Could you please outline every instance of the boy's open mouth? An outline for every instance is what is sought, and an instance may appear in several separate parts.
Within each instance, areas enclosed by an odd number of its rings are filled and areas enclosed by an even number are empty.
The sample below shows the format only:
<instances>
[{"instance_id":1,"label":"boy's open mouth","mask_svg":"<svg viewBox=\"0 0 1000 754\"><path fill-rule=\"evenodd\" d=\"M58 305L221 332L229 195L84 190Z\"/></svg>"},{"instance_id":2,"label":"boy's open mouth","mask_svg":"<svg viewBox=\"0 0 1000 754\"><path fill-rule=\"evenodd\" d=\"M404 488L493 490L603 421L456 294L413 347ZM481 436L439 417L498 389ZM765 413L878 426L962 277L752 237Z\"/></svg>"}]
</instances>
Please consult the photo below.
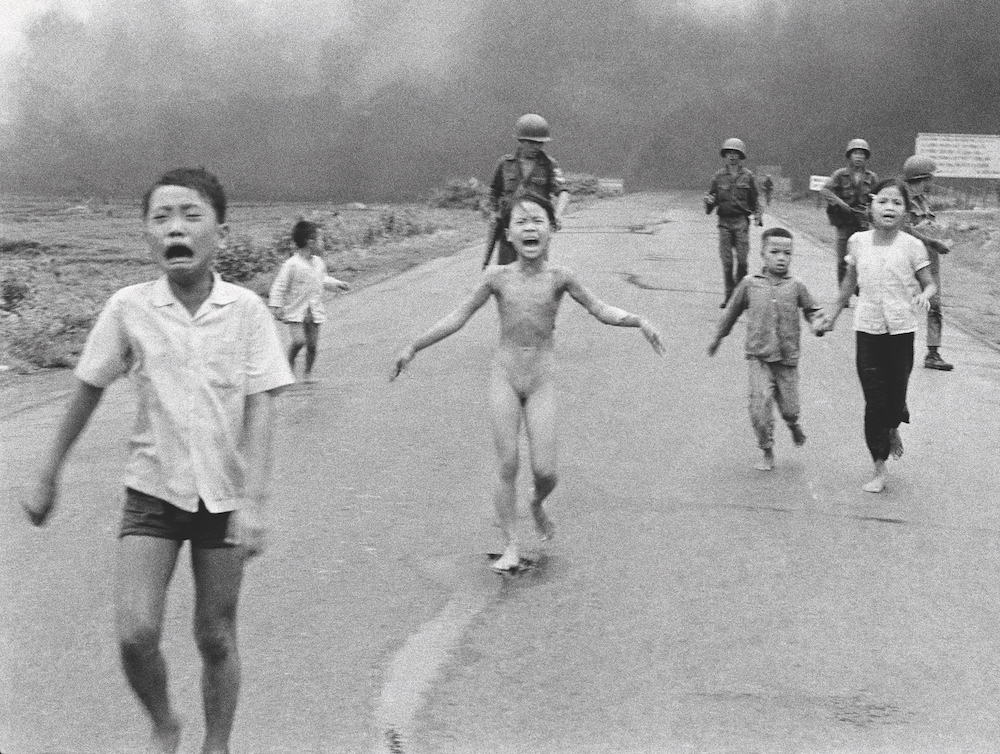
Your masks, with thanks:
<instances>
[{"instance_id":1,"label":"boy's open mouth","mask_svg":"<svg viewBox=\"0 0 1000 754\"><path fill-rule=\"evenodd\" d=\"M191 259L195 256L193 250L187 246L182 244L174 244L167 248L164 255L166 260L170 261L178 259Z\"/></svg>"},{"instance_id":2,"label":"boy's open mouth","mask_svg":"<svg viewBox=\"0 0 1000 754\"><path fill-rule=\"evenodd\" d=\"M537 248L539 245L539 239L535 238L526 238L522 240L523 246L527 248Z\"/></svg>"}]
</instances>

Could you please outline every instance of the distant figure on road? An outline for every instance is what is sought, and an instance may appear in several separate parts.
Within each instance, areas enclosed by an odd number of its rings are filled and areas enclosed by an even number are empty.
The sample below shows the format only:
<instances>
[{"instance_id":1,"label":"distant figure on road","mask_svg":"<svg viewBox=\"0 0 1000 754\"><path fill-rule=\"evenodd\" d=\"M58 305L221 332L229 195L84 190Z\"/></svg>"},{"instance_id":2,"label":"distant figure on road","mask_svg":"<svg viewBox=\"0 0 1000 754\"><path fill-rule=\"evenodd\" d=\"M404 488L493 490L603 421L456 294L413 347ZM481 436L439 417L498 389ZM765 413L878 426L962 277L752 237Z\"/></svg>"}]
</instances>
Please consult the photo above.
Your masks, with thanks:
<instances>
[{"instance_id":1,"label":"distant figure on road","mask_svg":"<svg viewBox=\"0 0 1000 754\"><path fill-rule=\"evenodd\" d=\"M806 437L799 423L800 410L798 364L800 345L799 309L809 322L819 321L819 308L803 283L789 274L793 245L792 234L784 228L774 227L763 231L761 253L764 265L760 273L745 277L737 286L719 323L716 334L708 348L708 355L714 356L723 338L728 335L743 311L749 312L745 350L750 380L749 402L750 418L763 456L756 469L770 472L774 467L773 442L774 419L772 405L776 401L782 418L789 428L795 445L800 446L806 442Z\"/></svg>"},{"instance_id":2,"label":"distant figure on road","mask_svg":"<svg viewBox=\"0 0 1000 754\"><path fill-rule=\"evenodd\" d=\"M762 181L761 187L764 194L767 206L771 204L772 195L774 187L774 183L773 179L769 174L765 174Z\"/></svg>"},{"instance_id":3,"label":"distant figure on road","mask_svg":"<svg viewBox=\"0 0 1000 754\"><path fill-rule=\"evenodd\" d=\"M516 261L516 252L506 236L514 196L526 192L545 198L554 205L554 227L558 230L561 226L561 218L570 198L562 172L554 160L544 151L543 146L551 140L549 125L545 119L536 114L525 114L519 118L515 126L515 137L518 141L518 148L515 154L503 156L490 183L490 202L492 217L483 268L489 265L495 245L499 245L496 262L502 266Z\"/></svg>"},{"instance_id":4,"label":"distant figure on road","mask_svg":"<svg viewBox=\"0 0 1000 754\"><path fill-rule=\"evenodd\" d=\"M554 365L554 334L556 315L563 295L567 293L602 323L615 326L639 328L659 356L665 353L660 334L646 319L603 303L579 282L575 274L564 267L549 264L548 253L553 223L553 208L545 198L523 197L514 200L507 235L519 256L515 264L490 267L473 293L452 312L403 349L396 359L391 379L399 375L419 351L457 332L492 296L497 302L500 324L500 339L491 370L489 393L494 439L499 461L499 483L493 503L505 538L505 550L492 567L500 572L516 569L521 561L516 528L516 481L519 467L518 442L522 418L526 426L534 483L534 494L531 509L537 534L544 540L551 539L554 529L542 506L557 484Z\"/></svg>"},{"instance_id":5,"label":"distant figure on road","mask_svg":"<svg viewBox=\"0 0 1000 754\"><path fill-rule=\"evenodd\" d=\"M939 353L942 337L943 320L941 306L940 256L950 252L950 248L941 238L943 231L930 208L927 193L937 166L931 158L915 155L904 161L903 177L910 195L911 207L907 214L906 232L922 241L926 247L930 263L929 270L937 290L930 300L930 309L927 315L926 339L927 351L924 361L924 368L950 372L954 366L943 359Z\"/></svg>"},{"instance_id":6,"label":"distant figure on road","mask_svg":"<svg viewBox=\"0 0 1000 754\"><path fill-rule=\"evenodd\" d=\"M742 165L746 157L746 147L742 139L730 138L725 141L719 151L726 165L714 174L708 191L704 198L706 213L717 212L719 237L719 251L724 281L724 299L719 308L724 308L730 299L736 284L746 276L749 250L749 217L754 216L758 227L763 225L757 185L753 173ZM733 257L736 253L735 278Z\"/></svg>"},{"instance_id":7,"label":"distant figure on road","mask_svg":"<svg viewBox=\"0 0 1000 754\"><path fill-rule=\"evenodd\" d=\"M35 526L43 525L55 506L59 478L66 456L111 383L126 374L132 377L139 397L125 482L127 486L115 568L115 612L121 658L128 681L152 720L153 751L168 754L178 750L181 728L169 698L166 663L160 649L166 593L183 540L190 540L195 593L194 632L203 663L202 686L206 725L202 754L226 754L241 682L235 618L245 561L263 551L272 454L273 400L279 390L293 381L273 319L260 297L245 288L222 281L211 268L216 252L224 245L226 197L217 177L200 168L174 170L163 175L143 198L144 233L153 258L164 274L158 280L122 288L109 299L90 334L76 371L77 387L43 467L39 489L25 508Z\"/></svg>"},{"instance_id":8,"label":"distant figure on road","mask_svg":"<svg viewBox=\"0 0 1000 754\"><path fill-rule=\"evenodd\" d=\"M836 302L823 315L824 329L831 329L856 288L861 285L854 320L856 335L856 367L865 398L865 437L874 465L873 478L861 488L874 494L883 491L886 479L886 461L891 456L898 459L904 454L898 427L910 419L906 401L909 377L912 370L914 337L917 326L916 310L927 312L936 289L929 270L929 261L924 244L903 230L911 204L905 184L897 178L878 183L870 208L872 229L853 234L848 241L847 271Z\"/></svg>"},{"instance_id":9,"label":"distant figure on road","mask_svg":"<svg viewBox=\"0 0 1000 754\"><path fill-rule=\"evenodd\" d=\"M830 177L818 194L827 202L827 213L829 221L836 229L835 253L838 289L843 281L846 269L847 242L851 235L868 228L868 207L871 195L878 180L877 175L866 167L872 153L868 142L863 139L852 139L847 145L845 152L848 163L847 167L838 168Z\"/></svg>"},{"instance_id":10,"label":"distant figure on road","mask_svg":"<svg viewBox=\"0 0 1000 754\"><path fill-rule=\"evenodd\" d=\"M307 383L315 381L312 372L317 354L320 324L326 320L326 312L323 300L324 291L343 291L351 289L349 283L328 275L326 265L321 255L323 250L318 224L301 218L293 227L292 238L297 251L283 263L270 289L269 304L276 317L289 326L291 341L288 352L288 360L292 370L298 353L304 345L306 352L303 381Z\"/></svg>"}]
</instances>

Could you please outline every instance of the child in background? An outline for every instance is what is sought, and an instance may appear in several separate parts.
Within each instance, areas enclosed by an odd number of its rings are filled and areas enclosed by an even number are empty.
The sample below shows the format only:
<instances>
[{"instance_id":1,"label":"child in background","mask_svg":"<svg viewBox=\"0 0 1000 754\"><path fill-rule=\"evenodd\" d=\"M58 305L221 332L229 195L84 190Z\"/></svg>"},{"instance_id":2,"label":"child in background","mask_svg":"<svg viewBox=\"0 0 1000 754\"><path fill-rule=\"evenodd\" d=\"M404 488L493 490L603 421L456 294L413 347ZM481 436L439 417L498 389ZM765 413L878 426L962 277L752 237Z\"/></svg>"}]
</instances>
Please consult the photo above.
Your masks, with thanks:
<instances>
[{"instance_id":1,"label":"child in background","mask_svg":"<svg viewBox=\"0 0 1000 754\"><path fill-rule=\"evenodd\" d=\"M306 350L304 377L306 383L314 382L313 369L317 353L320 324L326 320L326 312L323 301L324 290L350 290L350 285L346 282L327 275L327 267L321 255L322 247L318 224L302 219L293 226L292 237L297 249L282 265L270 289L269 304L277 317L289 326L291 341L288 351L288 361L293 370L297 355L304 345Z\"/></svg>"},{"instance_id":2,"label":"child in background","mask_svg":"<svg viewBox=\"0 0 1000 754\"><path fill-rule=\"evenodd\" d=\"M865 398L865 437L874 465L873 478L861 488L870 493L881 493L885 487L887 458L903 456L903 445L897 427L910 419L907 404L908 381L913 365L914 334L917 328L916 311L929 312L936 290L929 267L930 263L924 243L903 231L911 206L906 184L897 178L877 184L870 207L872 229L852 235L848 240L847 271L836 302L823 316L825 329L831 330L856 287L861 285L854 321L856 336L856 367Z\"/></svg>"},{"instance_id":3,"label":"child in background","mask_svg":"<svg viewBox=\"0 0 1000 754\"><path fill-rule=\"evenodd\" d=\"M164 273L158 280L122 288L109 299L90 334L76 371L77 387L44 465L38 491L24 507L34 525L43 526L55 506L58 482L67 454L101 400L104 390L119 376L132 377L139 399L126 474L126 499L116 555L114 601L121 658L126 677L151 719L153 752L171 754L179 749L181 727L168 694L167 669L160 647L166 593L183 541L190 540L195 590L194 631L203 664L202 683L206 725L201 754L226 754L238 697L240 673L236 626L238 598L246 559L263 552L272 455L273 401L279 389L293 382L274 322L261 298L247 289L221 281L211 265L227 234L225 192L215 176L200 168L169 171L147 192L143 203L144 233L154 261Z\"/></svg>"},{"instance_id":4,"label":"child in background","mask_svg":"<svg viewBox=\"0 0 1000 754\"><path fill-rule=\"evenodd\" d=\"M554 529L542 506L557 484L556 457L554 358L554 334L556 317L562 296L567 293L603 324L639 328L659 356L665 352L659 334L647 320L603 303L585 288L570 270L548 263L548 250L556 218L551 204L541 197L523 196L513 202L507 236L518 255L514 264L488 267L475 291L457 308L405 348L397 357L391 379L399 375L419 351L457 332L492 296L497 302L500 324L500 339L491 370L489 392L494 438L499 461L499 484L494 501L499 522L505 536L505 549L492 568L499 572L515 570L521 561L516 533L516 481L518 470L518 440L522 419L527 431L535 490L531 508L537 534L544 540L551 539Z\"/></svg>"},{"instance_id":5,"label":"child in background","mask_svg":"<svg viewBox=\"0 0 1000 754\"><path fill-rule=\"evenodd\" d=\"M789 274L793 244L792 234L787 229L774 227L766 229L762 235L763 271L746 277L736 286L719 323L716 334L708 348L708 354L712 357L743 311L748 311L747 336L745 350L749 368L749 408L751 421L763 456L756 468L764 472L774 469L773 434L774 422L772 404L776 401L781 415L791 432L795 445L802 446L807 438L798 422L800 413L798 364L800 345L799 309L810 323L818 319L819 308L803 283Z\"/></svg>"}]
</instances>

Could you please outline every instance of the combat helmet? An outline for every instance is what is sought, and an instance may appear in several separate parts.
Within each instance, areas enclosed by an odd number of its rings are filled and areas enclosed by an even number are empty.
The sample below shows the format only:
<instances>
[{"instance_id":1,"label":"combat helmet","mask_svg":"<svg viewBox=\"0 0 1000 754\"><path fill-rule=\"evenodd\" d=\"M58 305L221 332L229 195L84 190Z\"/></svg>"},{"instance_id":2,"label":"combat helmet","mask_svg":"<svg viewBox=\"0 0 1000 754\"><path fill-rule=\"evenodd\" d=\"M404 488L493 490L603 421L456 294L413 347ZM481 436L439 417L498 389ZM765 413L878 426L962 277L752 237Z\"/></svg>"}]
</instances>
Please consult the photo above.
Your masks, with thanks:
<instances>
[{"instance_id":1,"label":"combat helmet","mask_svg":"<svg viewBox=\"0 0 1000 754\"><path fill-rule=\"evenodd\" d=\"M550 132L549 125L545 119L541 116L533 113L529 113L521 116L517 121L515 128L515 138L518 140L525 140L537 142L546 142L550 141Z\"/></svg>"},{"instance_id":2,"label":"combat helmet","mask_svg":"<svg viewBox=\"0 0 1000 754\"><path fill-rule=\"evenodd\" d=\"M871 158L871 150L867 140L856 138L848 142L845 152L845 156L849 157L851 152L855 150L861 150L865 152L867 158Z\"/></svg>"},{"instance_id":3,"label":"combat helmet","mask_svg":"<svg viewBox=\"0 0 1000 754\"><path fill-rule=\"evenodd\" d=\"M741 159L746 159L746 147L744 142L738 138L729 138L724 141L720 150L720 155L724 156L725 151L736 151L741 155Z\"/></svg>"},{"instance_id":4,"label":"combat helmet","mask_svg":"<svg viewBox=\"0 0 1000 754\"><path fill-rule=\"evenodd\" d=\"M903 180L907 182L913 181L933 176L937 169L936 163L931 158L920 155L914 155L907 158L903 165Z\"/></svg>"}]
</instances>

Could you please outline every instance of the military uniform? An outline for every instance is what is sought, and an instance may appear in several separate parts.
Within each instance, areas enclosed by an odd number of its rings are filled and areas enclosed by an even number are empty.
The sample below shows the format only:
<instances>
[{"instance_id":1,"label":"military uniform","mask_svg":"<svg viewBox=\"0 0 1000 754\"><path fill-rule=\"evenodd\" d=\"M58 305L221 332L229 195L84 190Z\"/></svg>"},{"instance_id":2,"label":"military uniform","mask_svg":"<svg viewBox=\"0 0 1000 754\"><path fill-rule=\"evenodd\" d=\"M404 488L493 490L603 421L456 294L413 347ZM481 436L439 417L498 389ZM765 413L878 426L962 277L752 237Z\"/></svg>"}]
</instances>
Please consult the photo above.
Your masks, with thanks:
<instances>
[{"instance_id":1,"label":"military uniform","mask_svg":"<svg viewBox=\"0 0 1000 754\"><path fill-rule=\"evenodd\" d=\"M714 174L708 193L713 200L706 210L716 209L718 219L719 241L719 251L724 281L725 301L729 300L737 283L747 275L748 264L750 215L760 215L759 196L756 180L752 172L740 165L735 175L724 168ZM735 279L733 255L734 250L736 256Z\"/></svg>"},{"instance_id":2,"label":"military uniform","mask_svg":"<svg viewBox=\"0 0 1000 754\"><path fill-rule=\"evenodd\" d=\"M848 238L855 233L868 228L867 213L873 191L878 182L878 177L874 172L865 168L862 173L860 180L856 182L851 168L843 167L836 170L830 177L824 187L850 206L852 210L847 210L836 204L828 204L827 213L830 222L836 229L835 251L837 259L837 275L838 287L842 282L846 273L846 259Z\"/></svg>"},{"instance_id":3,"label":"military uniform","mask_svg":"<svg viewBox=\"0 0 1000 754\"><path fill-rule=\"evenodd\" d=\"M928 348L938 348L941 343L943 319L941 309L940 254L934 244L924 242L930 263L928 267L937 290L930 300L930 308L927 315L927 326L926 339ZM918 231L913 234L922 239L941 240L941 229L930 209L927 196L912 194L910 210L908 210L906 228Z\"/></svg>"},{"instance_id":4,"label":"military uniform","mask_svg":"<svg viewBox=\"0 0 1000 754\"><path fill-rule=\"evenodd\" d=\"M532 194L554 203L557 198L566 188L565 180L561 171L556 162L542 150L532 162L526 175L523 171L522 160L517 154L505 155L501 160L494 174L490 187L491 209L499 219L497 263L502 265L511 263L517 259L516 252L506 237L513 200L516 194Z\"/></svg>"}]
</instances>

